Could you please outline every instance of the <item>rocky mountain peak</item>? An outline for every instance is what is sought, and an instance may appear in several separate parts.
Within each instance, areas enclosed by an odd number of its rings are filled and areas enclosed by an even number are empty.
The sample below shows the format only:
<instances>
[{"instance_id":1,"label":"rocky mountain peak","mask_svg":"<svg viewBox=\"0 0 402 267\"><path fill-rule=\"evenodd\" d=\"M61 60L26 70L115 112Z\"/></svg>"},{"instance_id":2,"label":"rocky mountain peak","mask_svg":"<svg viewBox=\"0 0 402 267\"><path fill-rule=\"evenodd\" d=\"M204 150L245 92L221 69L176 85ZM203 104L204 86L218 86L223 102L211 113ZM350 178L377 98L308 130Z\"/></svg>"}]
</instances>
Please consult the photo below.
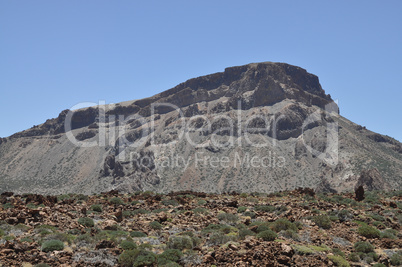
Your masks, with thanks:
<instances>
[{"instance_id":1,"label":"rocky mountain peak","mask_svg":"<svg viewBox=\"0 0 402 267\"><path fill-rule=\"evenodd\" d=\"M353 190L357 177L363 169L376 169L378 173L367 174L362 177L380 177L392 188L401 188L402 159L401 144L397 141L372 132L351 122L339 115L338 107L322 88L317 77L302 68L284 63L262 62L227 68L221 72L190 79L168 90L147 98L110 105L103 105L75 110L63 110L58 117L6 138L0 139L0 191L47 193L59 193L72 192L89 193L116 190L127 192L146 190L158 192L183 191L189 190L203 192L268 192L290 190L301 187L309 187L331 192ZM363 179L374 188L376 184L369 179Z\"/></svg>"}]
</instances>

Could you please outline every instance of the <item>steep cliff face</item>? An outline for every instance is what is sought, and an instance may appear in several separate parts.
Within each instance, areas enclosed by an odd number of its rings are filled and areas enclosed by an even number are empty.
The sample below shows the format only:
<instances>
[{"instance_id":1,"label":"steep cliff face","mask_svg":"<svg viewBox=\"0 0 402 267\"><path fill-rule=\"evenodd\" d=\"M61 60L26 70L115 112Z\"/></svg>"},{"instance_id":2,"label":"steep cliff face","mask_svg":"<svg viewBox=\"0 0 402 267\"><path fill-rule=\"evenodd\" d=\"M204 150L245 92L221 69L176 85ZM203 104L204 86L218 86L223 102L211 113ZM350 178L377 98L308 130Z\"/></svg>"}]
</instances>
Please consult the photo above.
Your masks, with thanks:
<instances>
[{"instance_id":1,"label":"steep cliff face","mask_svg":"<svg viewBox=\"0 0 402 267\"><path fill-rule=\"evenodd\" d=\"M261 191L268 192L295 188L301 186L316 187L323 183L328 190L353 190L355 176L363 169L375 167L391 187L400 189L402 169L401 144L395 140L371 132L347 120L338 114L338 107L321 87L317 77L301 68L282 63L264 62L228 68L223 72L191 79L171 89L149 98L73 111L65 110L57 118L48 120L43 124L0 140L0 191L51 193L75 192L88 193L109 190L113 188L123 191L150 190L161 192L188 190L213 192L234 191Z\"/></svg>"}]
</instances>

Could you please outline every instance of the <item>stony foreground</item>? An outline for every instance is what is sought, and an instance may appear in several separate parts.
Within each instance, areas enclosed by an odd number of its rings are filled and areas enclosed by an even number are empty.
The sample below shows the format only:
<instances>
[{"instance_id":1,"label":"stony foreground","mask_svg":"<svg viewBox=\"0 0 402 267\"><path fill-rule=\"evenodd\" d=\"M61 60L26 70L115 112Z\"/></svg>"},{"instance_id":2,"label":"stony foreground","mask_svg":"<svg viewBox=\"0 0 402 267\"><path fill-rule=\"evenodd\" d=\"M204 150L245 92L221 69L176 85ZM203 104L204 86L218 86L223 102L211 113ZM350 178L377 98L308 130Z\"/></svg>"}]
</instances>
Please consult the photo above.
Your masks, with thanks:
<instances>
[{"instance_id":1,"label":"stony foreground","mask_svg":"<svg viewBox=\"0 0 402 267\"><path fill-rule=\"evenodd\" d=\"M283 192L269 195L263 194L237 194L217 195L189 192L161 195L150 192L122 195L112 191L93 196L75 195L65 195L55 196L2 194L0 210L0 266L369 266L400 266L402 262L402 234L401 230L402 214L402 192L383 193L379 192L366 192L364 201L354 201L354 194L315 194L312 190L300 189L290 192Z\"/></svg>"}]
</instances>

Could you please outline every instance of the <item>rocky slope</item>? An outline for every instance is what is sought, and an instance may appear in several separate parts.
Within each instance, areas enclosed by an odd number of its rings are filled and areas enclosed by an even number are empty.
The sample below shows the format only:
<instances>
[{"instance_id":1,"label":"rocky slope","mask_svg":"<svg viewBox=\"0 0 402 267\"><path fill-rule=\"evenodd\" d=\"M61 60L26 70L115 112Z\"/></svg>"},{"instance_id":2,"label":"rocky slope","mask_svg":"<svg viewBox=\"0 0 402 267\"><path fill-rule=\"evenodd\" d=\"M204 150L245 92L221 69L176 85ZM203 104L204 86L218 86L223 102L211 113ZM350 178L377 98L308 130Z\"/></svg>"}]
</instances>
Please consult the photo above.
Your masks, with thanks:
<instances>
[{"instance_id":1,"label":"rocky slope","mask_svg":"<svg viewBox=\"0 0 402 267\"><path fill-rule=\"evenodd\" d=\"M402 145L394 139L371 132L339 115L337 106L321 87L317 77L298 67L282 63L266 62L228 68L223 72L192 79L152 97L113 105L105 105L72 111L64 110L57 118L48 120L42 124L0 140L0 191L29 192L56 194L70 192L87 194L115 189L126 192L143 191L166 192L188 190L219 193L224 192L269 192L293 189L299 187L311 187L326 191L350 191L358 184L366 181L377 189L400 189L402 184Z\"/></svg>"},{"instance_id":2,"label":"rocky slope","mask_svg":"<svg viewBox=\"0 0 402 267\"><path fill-rule=\"evenodd\" d=\"M0 266L191 266L368 266L375 263L379 266L402 266L402 237L401 224L402 192L382 193L366 193L362 202L354 201L354 194L314 194L313 189L300 189L295 191L270 194L226 194L220 195L190 192L173 193L165 195L148 192L121 195L115 191L91 196L71 194L56 196L2 194L0 198Z\"/></svg>"}]
</instances>

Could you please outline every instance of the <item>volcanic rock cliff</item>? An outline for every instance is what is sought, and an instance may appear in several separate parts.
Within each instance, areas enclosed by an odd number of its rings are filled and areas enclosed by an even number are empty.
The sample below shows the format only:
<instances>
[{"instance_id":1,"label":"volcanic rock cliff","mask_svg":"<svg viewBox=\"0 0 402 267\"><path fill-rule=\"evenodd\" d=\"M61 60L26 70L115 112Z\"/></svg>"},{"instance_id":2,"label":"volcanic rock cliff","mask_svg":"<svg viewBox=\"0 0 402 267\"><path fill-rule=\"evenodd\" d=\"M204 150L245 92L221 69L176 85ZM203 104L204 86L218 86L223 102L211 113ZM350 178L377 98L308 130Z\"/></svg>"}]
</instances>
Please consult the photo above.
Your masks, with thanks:
<instances>
[{"instance_id":1,"label":"volcanic rock cliff","mask_svg":"<svg viewBox=\"0 0 402 267\"><path fill-rule=\"evenodd\" d=\"M59 116L35 127L0 140L0 191L32 192L53 194L66 192L87 193L106 191L113 189L124 191L150 190L160 192L187 190L213 192L243 191L248 192L268 192L293 189L299 187L312 187L332 191L352 190L358 182L361 170L375 168L387 188L401 188L402 168L402 144L391 138L377 134L351 122L339 115L338 107L322 88L317 77L301 68L282 63L264 62L228 68L223 72L191 79L171 89L149 98L70 111L62 111Z\"/></svg>"}]
</instances>

